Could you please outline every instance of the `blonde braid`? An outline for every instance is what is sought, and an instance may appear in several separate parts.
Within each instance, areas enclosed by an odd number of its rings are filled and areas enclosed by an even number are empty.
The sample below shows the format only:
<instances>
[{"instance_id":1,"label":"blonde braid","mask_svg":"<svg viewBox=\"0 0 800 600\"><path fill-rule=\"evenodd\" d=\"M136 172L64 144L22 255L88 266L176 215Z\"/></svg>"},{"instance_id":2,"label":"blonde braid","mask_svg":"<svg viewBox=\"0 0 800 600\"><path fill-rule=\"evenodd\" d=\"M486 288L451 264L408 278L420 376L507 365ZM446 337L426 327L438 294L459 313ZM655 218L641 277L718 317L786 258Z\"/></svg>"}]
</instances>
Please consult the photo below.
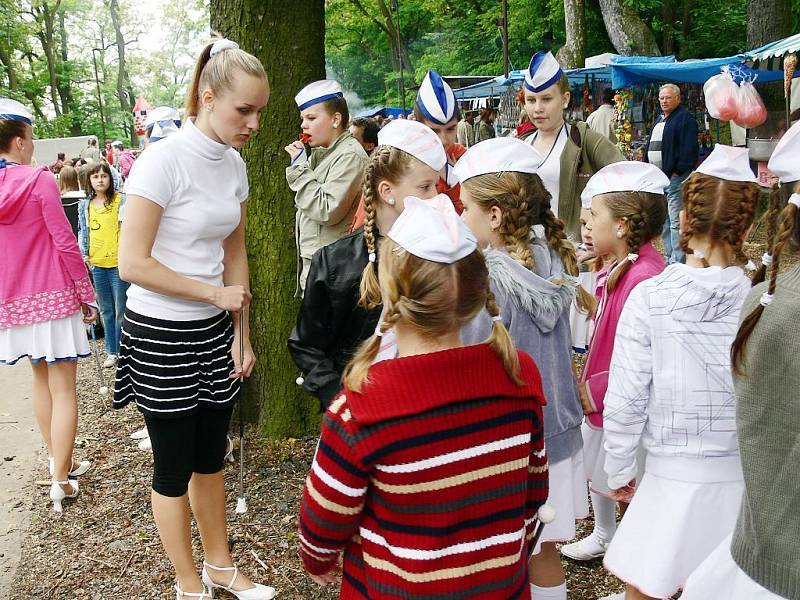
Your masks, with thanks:
<instances>
[{"instance_id":1,"label":"blonde braid","mask_svg":"<svg viewBox=\"0 0 800 600\"><path fill-rule=\"evenodd\" d=\"M391 157L391 147L384 146L379 148L371 158L366 168L362 187L365 215L364 234L368 252L370 256L375 255L376 260L370 260L363 270L359 288L360 294L359 305L368 310L381 304L381 296L376 267L378 245L376 237L375 216L375 197L377 185L380 179L380 174L385 168Z\"/></svg>"},{"instance_id":2,"label":"blonde braid","mask_svg":"<svg viewBox=\"0 0 800 600\"><path fill-rule=\"evenodd\" d=\"M564 224L561 220L557 218L548 204L542 205L540 219L545 229L545 234L549 244L559 255L566 273L577 278L579 274L579 267L573 243L568 239ZM596 308L596 300L593 295L586 291L582 286L578 286L576 293L576 303L579 308L590 315L593 315Z\"/></svg>"},{"instance_id":3,"label":"blonde braid","mask_svg":"<svg viewBox=\"0 0 800 600\"><path fill-rule=\"evenodd\" d=\"M506 247L511 257L532 272L535 267L530 241L530 223L529 206L524 188L521 187L517 193L518 199L515 206L511 206L503 212L503 217L500 230L505 242Z\"/></svg>"},{"instance_id":4,"label":"blonde braid","mask_svg":"<svg viewBox=\"0 0 800 600\"><path fill-rule=\"evenodd\" d=\"M506 373L516 386L523 386L524 382L520 376L520 371L519 356L512 339L502 320L494 318L500 316L500 311L495 298L492 292L488 291L486 297L485 307L490 316L493 318L492 327L490 336L486 341L500 359L504 366Z\"/></svg>"}]
</instances>

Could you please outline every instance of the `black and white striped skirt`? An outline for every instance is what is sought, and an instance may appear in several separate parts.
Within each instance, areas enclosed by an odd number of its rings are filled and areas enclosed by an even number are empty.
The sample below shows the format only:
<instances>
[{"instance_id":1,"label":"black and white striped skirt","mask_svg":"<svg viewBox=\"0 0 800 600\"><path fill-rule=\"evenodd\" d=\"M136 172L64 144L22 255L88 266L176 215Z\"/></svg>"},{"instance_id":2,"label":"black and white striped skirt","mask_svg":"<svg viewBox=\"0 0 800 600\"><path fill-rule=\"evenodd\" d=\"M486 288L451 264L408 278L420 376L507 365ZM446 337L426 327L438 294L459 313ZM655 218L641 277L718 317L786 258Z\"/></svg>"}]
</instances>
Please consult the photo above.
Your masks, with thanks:
<instances>
[{"instance_id":1,"label":"black and white striped skirt","mask_svg":"<svg viewBox=\"0 0 800 600\"><path fill-rule=\"evenodd\" d=\"M231 317L226 311L208 319L188 321L169 321L144 316L126 309L122 329L113 404L114 408L121 408L134 401L142 413L150 417L173 418L185 416L200 407L222 409L235 400L240 388L239 380L228 378L234 369L231 348L234 336Z\"/></svg>"}]
</instances>

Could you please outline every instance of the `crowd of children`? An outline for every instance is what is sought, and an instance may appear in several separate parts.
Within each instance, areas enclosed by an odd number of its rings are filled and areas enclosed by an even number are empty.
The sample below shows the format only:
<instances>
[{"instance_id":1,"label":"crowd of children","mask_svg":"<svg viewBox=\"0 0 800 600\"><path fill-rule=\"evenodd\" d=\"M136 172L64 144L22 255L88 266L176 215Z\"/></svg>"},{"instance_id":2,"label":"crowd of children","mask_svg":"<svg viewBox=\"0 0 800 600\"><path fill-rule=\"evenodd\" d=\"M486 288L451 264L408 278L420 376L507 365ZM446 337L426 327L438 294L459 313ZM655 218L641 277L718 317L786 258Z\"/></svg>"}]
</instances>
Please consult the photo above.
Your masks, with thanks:
<instances>
[{"instance_id":1,"label":"crowd of children","mask_svg":"<svg viewBox=\"0 0 800 600\"><path fill-rule=\"evenodd\" d=\"M287 145L286 181L296 197L297 289L303 301L287 346L301 373L296 382L318 398L324 413L320 439L305 486L298 521L299 553L311 578L321 585L342 583L339 598L452 598L566 600L569 595L561 555L579 561L599 558L627 589L606 599L733 599L800 599L800 573L793 552L800 530L797 376L793 312L800 301L800 266L778 277L782 257L800 244L800 123L785 133L768 167L795 190L784 209L777 184L767 214L768 248L759 271L750 279L744 245L752 230L760 195L746 150L719 145L685 182L680 243L687 262L667 265L653 242L664 227L668 178L651 164L625 161L606 137L563 118L569 99L565 76L549 51L531 59L521 96L531 127L527 136L490 138L466 147L455 142L461 114L452 90L435 70L422 80L412 119L389 122L366 152L366 130L354 135L341 85L331 80L312 82L296 95L302 138ZM77 209L79 248L62 240L69 223L46 216L39 226L59 233L55 251L70 259L58 273L69 295L68 309L32 325L22 317L14 298L0 296L0 362L38 356L45 326L72 331L93 318L91 287L80 254L91 269L106 334L107 367L119 359L114 406L136 403L148 426L139 433L154 448L153 513L166 552L176 570L176 599L209 598L220 588L243 600L269 600L277 592L240 574L227 545L222 467L233 401L256 362L249 339L248 307L250 298L245 240L247 169L237 151L257 128L271 88L260 62L227 39L206 46L196 66L183 128L174 109L155 110L147 125L151 142L171 136L135 162L126 185L127 206L106 162L87 169L88 196ZM30 114L9 103L0 118L0 180L14 176L47 187L29 167ZM82 463L70 462L72 442L52 440L53 503L76 496ZM45 200L0 195L0 236L10 235L20 209ZM198 519L205 559L198 576L190 544L189 511ZM86 353L85 336L71 348L45 348L42 358L53 364ZM595 515L592 534L576 542L576 521L590 514ZM61 166L62 194L74 194L71 167ZM574 352L585 353L585 364L578 370Z\"/></svg>"}]
</instances>

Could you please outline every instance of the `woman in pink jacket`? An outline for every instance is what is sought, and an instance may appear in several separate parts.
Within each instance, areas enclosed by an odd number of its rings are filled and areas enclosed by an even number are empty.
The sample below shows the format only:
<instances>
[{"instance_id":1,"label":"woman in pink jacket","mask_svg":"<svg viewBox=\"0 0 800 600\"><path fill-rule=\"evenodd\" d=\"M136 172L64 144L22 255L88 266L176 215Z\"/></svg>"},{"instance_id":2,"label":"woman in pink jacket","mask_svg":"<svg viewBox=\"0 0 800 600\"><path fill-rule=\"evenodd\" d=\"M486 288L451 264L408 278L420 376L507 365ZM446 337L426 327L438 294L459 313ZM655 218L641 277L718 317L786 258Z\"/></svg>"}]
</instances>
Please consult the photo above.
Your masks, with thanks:
<instances>
[{"instance_id":1,"label":"woman in pink jacket","mask_svg":"<svg viewBox=\"0 0 800 600\"><path fill-rule=\"evenodd\" d=\"M88 304L94 301L94 293L74 235L61 205L59 190L54 178L45 167L35 168L30 166L33 153L32 117L25 107L13 100L0 98L0 247L4 249L0 256L0 363L11 365L24 357L30 358L33 374L33 403L38 425L48 449L50 473L53 479L50 492L55 511L61 511L61 500L78 496L77 476L86 472L92 464L88 461L76 462L72 459L77 422L76 372L78 356L88 356L89 349L83 323L94 322L98 312Z\"/></svg>"}]
</instances>

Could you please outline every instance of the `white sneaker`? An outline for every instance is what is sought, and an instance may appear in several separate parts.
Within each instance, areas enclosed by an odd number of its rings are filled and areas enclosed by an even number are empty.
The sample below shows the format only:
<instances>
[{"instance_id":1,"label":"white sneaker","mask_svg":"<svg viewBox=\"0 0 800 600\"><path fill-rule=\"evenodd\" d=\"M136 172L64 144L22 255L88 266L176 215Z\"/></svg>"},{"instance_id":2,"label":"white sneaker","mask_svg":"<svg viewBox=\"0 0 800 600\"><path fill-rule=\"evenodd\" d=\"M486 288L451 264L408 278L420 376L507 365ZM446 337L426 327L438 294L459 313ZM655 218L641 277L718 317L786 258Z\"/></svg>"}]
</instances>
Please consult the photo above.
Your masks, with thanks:
<instances>
[{"instance_id":1,"label":"white sneaker","mask_svg":"<svg viewBox=\"0 0 800 600\"><path fill-rule=\"evenodd\" d=\"M140 450L147 451L152 450L152 446L151 441L149 436L142 439L141 440L138 444L138 449Z\"/></svg>"},{"instance_id":2,"label":"white sneaker","mask_svg":"<svg viewBox=\"0 0 800 600\"><path fill-rule=\"evenodd\" d=\"M141 440L150 436L148 432L147 427L144 427L130 434L130 438L137 440Z\"/></svg>"},{"instance_id":3,"label":"white sneaker","mask_svg":"<svg viewBox=\"0 0 800 600\"><path fill-rule=\"evenodd\" d=\"M111 354L109 354L106 359L102 365L103 368L110 368L116 365L118 359L117 355Z\"/></svg>"},{"instance_id":4,"label":"white sneaker","mask_svg":"<svg viewBox=\"0 0 800 600\"><path fill-rule=\"evenodd\" d=\"M560 550L563 555L574 560L581 561L587 561L603 557L608 547L609 543L601 539L594 532L585 538L576 542L562 546Z\"/></svg>"}]
</instances>

